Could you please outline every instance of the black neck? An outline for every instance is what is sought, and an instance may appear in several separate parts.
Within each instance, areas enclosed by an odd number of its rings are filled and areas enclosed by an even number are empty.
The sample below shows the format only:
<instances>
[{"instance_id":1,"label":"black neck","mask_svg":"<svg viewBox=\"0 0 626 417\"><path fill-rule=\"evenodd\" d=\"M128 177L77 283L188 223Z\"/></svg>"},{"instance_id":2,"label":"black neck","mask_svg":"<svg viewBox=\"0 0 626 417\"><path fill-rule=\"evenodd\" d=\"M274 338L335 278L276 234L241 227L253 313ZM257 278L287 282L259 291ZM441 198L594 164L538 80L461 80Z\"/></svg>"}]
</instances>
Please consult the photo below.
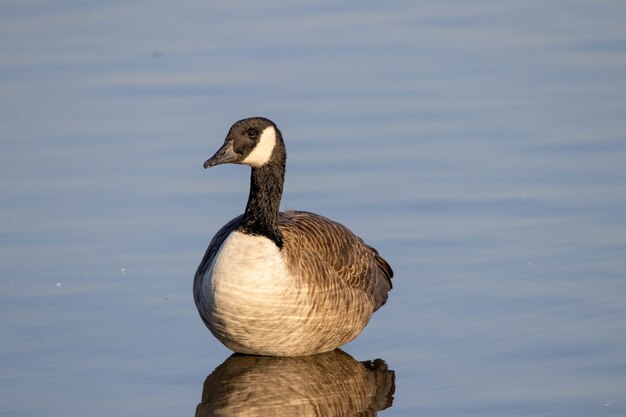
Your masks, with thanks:
<instances>
[{"instance_id":1,"label":"black neck","mask_svg":"<svg viewBox=\"0 0 626 417\"><path fill-rule=\"evenodd\" d=\"M249 196L241 227L244 232L256 235L262 235L274 241L279 248L282 248L283 242L282 235L278 227L278 221L280 201L282 196L285 170L285 165L284 161L271 162L258 168L252 168Z\"/></svg>"}]
</instances>

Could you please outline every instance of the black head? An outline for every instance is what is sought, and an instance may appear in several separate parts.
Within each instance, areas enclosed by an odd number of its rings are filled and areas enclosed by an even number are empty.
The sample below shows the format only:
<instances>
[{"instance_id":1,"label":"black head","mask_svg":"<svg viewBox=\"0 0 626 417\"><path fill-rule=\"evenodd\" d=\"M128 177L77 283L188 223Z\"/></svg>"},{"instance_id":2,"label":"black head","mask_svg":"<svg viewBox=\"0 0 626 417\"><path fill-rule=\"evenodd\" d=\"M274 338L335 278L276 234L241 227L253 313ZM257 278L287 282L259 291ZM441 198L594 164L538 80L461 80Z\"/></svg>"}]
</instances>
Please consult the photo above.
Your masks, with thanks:
<instances>
[{"instance_id":1,"label":"black head","mask_svg":"<svg viewBox=\"0 0 626 417\"><path fill-rule=\"evenodd\" d=\"M209 159L204 164L205 168L227 163L245 164L254 168L262 166L274 161L282 159L284 164L284 146L281 134L277 127L271 120L261 117L254 117L241 120L233 124L229 131L222 147Z\"/></svg>"}]
</instances>

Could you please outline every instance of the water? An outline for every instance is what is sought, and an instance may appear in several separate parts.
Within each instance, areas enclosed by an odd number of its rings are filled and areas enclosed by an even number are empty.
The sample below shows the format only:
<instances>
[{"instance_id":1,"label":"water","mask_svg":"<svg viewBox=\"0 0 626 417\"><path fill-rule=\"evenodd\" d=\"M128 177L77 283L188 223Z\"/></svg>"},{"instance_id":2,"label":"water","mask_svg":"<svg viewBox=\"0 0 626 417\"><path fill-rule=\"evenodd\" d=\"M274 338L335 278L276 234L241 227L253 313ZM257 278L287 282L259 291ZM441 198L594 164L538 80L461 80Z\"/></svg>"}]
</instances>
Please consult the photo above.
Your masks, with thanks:
<instances>
[{"instance_id":1,"label":"water","mask_svg":"<svg viewBox=\"0 0 626 417\"><path fill-rule=\"evenodd\" d=\"M342 349L358 362L381 357L395 373L394 404L379 415L472 415L617 416L626 414L626 83L626 6L620 1L434 2L321 2L297 4L278 1L218 5L202 2L3 2L0 6L0 196L0 385L0 414L10 416L190 415L207 407L202 395L205 379L231 355L206 330L197 315L191 295L192 275L214 231L243 209L247 195L248 169L232 165L204 171L201 163L218 148L233 120L263 114L279 123L287 142L289 161L283 207L307 209L341 221L378 249L395 268L394 289L387 305L376 314L362 335ZM262 364L254 373L275 368Z\"/></svg>"}]
</instances>

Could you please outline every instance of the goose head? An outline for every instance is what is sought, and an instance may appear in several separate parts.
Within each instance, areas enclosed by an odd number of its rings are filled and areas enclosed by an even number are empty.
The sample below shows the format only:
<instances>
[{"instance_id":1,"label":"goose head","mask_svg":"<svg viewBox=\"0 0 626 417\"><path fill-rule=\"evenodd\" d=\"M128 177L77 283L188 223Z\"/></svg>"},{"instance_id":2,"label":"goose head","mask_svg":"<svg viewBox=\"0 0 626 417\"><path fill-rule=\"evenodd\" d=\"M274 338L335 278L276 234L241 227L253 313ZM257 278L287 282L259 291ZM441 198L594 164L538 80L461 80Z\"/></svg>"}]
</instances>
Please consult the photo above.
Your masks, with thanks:
<instances>
[{"instance_id":1,"label":"goose head","mask_svg":"<svg viewBox=\"0 0 626 417\"><path fill-rule=\"evenodd\" d=\"M284 167L285 157L285 151L281 133L271 120L261 117L255 117L240 120L232 125L221 148L210 158L204 164L204 169L218 165L229 163L250 165L254 169L279 161Z\"/></svg>"}]
</instances>

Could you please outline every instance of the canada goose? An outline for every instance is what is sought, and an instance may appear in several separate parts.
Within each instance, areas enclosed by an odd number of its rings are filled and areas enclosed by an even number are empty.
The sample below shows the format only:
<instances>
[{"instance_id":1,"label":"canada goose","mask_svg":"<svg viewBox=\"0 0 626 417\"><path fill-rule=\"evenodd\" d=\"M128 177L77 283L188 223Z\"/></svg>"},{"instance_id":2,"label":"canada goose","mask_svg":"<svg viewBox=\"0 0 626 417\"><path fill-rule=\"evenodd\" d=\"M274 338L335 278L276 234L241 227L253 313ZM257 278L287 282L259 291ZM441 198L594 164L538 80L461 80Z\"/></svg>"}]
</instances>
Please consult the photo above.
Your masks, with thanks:
<instances>
[{"instance_id":1,"label":"canada goose","mask_svg":"<svg viewBox=\"0 0 626 417\"><path fill-rule=\"evenodd\" d=\"M283 189L286 155L282 134L273 122L265 118L255 117L238 121L231 127L221 148L203 164L205 168L227 163L244 164L252 168L249 197L244 214L237 216L220 229L213 238L196 272L194 282L194 299L201 317L214 336L230 349L241 353L271 356L298 356L330 351L352 340L361 332L373 313L386 302L393 274L391 267L375 250L341 224L310 212L296 211L278 212Z\"/></svg>"}]
</instances>

